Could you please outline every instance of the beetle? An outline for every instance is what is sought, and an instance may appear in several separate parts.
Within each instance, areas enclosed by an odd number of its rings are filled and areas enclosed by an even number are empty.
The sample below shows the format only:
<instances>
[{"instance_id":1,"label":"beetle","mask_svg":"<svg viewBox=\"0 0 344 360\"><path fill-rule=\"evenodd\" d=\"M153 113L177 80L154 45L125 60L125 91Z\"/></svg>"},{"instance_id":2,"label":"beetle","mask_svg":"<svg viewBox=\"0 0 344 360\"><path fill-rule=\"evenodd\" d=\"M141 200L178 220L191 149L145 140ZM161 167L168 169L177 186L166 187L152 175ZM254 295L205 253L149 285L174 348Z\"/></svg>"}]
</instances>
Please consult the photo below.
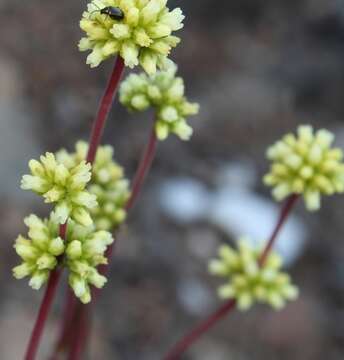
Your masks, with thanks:
<instances>
[{"instance_id":1,"label":"beetle","mask_svg":"<svg viewBox=\"0 0 344 360\"><path fill-rule=\"evenodd\" d=\"M116 20L119 21L124 19L124 12L118 7L108 6L101 9L94 11L96 12L100 12L100 14L109 16L112 20Z\"/></svg>"}]
</instances>

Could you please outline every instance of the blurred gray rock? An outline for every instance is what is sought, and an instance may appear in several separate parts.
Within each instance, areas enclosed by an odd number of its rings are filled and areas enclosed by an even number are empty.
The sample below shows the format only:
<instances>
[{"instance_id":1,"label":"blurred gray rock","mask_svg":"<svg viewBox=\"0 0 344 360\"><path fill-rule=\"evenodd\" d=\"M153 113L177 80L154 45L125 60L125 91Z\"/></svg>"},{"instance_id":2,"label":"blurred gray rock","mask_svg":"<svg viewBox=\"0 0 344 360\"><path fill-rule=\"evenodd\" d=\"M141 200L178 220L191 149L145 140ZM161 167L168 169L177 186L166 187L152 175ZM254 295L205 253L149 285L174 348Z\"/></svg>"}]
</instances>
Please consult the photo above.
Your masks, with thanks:
<instances>
[{"instance_id":1,"label":"blurred gray rock","mask_svg":"<svg viewBox=\"0 0 344 360\"><path fill-rule=\"evenodd\" d=\"M218 188L214 191L207 191L202 182L195 179L179 178L170 180L160 188L160 204L163 211L168 217L181 224L187 224L201 220L205 220L219 228L230 236L236 239L246 235L255 246L262 246L267 240L276 224L281 206L257 194L251 189L257 178L254 167L248 162L225 164L220 168L216 177ZM275 250L283 256L286 266L291 264L302 254L306 238L306 228L300 220L293 214L288 220L281 232L275 246ZM188 244L194 248L194 240Z\"/></svg>"},{"instance_id":2,"label":"blurred gray rock","mask_svg":"<svg viewBox=\"0 0 344 360\"><path fill-rule=\"evenodd\" d=\"M27 198L27 195L19 189L20 179L22 175L28 171L27 164L29 159L36 156L41 152L36 134L34 116L33 112L23 100L21 90L20 77L17 72L11 61L0 58L0 162L1 166L0 189L0 195L23 199Z\"/></svg>"}]
</instances>

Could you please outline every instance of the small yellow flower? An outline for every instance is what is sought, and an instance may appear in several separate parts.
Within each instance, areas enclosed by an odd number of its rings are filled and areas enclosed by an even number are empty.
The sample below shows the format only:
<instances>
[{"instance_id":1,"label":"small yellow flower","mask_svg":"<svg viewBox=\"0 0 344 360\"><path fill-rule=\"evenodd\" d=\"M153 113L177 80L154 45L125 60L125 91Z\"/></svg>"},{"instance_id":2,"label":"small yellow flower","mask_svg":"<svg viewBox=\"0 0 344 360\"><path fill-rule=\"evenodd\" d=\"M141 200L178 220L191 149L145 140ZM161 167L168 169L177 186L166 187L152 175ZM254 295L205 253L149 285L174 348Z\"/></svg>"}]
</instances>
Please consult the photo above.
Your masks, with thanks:
<instances>
[{"instance_id":1,"label":"small yellow flower","mask_svg":"<svg viewBox=\"0 0 344 360\"><path fill-rule=\"evenodd\" d=\"M239 242L238 251L227 245L222 245L219 249L219 258L209 261L209 272L214 275L225 278L227 283L219 287L218 292L219 297L223 299L235 299L240 310L247 310L256 302L268 304L276 309L280 309L284 307L287 300L293 300L297 298L298 294L298 290L295 286L291 284L289 275L281 271L282 261L280 257L274 252L269 254L264 265L260 268L259 263L259 258L261 254L261 249L255 249L251 247L246 239L242 238Z\"/></svg>"},{"instance_id":2,"label":"small yellow flower","mask_svg":"<svg viewBox=\"0 0 344 360\"><path fill-rule=\"evenodd\" d=\"M68 243L66 246L66 255L65 264L69 271L69 284L73 290L75 295L84 303L87 303L91 301L91 297L90 284L100 289L104 286L107 280L106 277L102 275L98 272L97 267L102 264L107 264L107 260L105 254L107 247L112 244L114 240L110 232L104 231L94 231L93 227L86 228L76 224L69 222Z\"/></svg>"},{"instance_id":3,"label":"small yellow flower","mask_svg":"<svg viewBox=\"0 0 344 360\"><path fill-rule=\"evenodd\" d=\"M114 149L111 145L99 146L92 168L92 177L87 189L92 195L96 196L98 205L91 209L90 213L95 224L97 230L113 230L126 219L126 212L124 208L130 194L129 189L129 182L124 176L123 168L113 160ZM63 149L56 154L56 158L64 164L68 169L73 167L78 163L85 159L88 151L88 144L80 140L76 145L75 153L69 153Z\"/></svg>"},{"instance_id":4,"label":"small yellow flower","mask_svg":"<svg viewBox=\"0 0 344 360\"><path fill-rule=\"evenodd\" d=\"M126 66L132 68L140 64L148 74L154 74L157 67L162 68L172 48L176 47L181 39L171 34L175 31L180 30L183 26L184 15L179 7L171 11L166 7L167 0L94 0L89 3L88 8L83 14L80 26L87 36L81 39L79 46L80 51L92 50L91 54L87 58L87 63L92 67L98 66L101 62L110 57L118 54L124 59Z\"/></svg>"},{"instance_id":5,"label":"small yellow flower","mask_svg":"<svg viewBox=\"0 0 344 360\"><path fill-rule=\"evenodd\" d=\"M97 206L96 196L90 193L85 189L87 184L91 178L91 165L83 161L76 163L73 167L68 168L62 163L56 160L55 155L51 153L47 153L40 157L40 162L36 160L30 160L29 167L31 171L31 175L24 175L21 184L21 188L25 190L31 190L44 197L46 203L56 203L55 212L59 222L62 224L70 217L84 226L88 226L92 224L92 220L88 211Z\"/></svg>"},{"instance_id":6,"label":"small yellow flower","mask_svg":"<svg viewBox=\"0 0 344 360\"><path fill-rule=\"evenodd\" d=\"M331 195L344 192L344 174L343 153L341 149L337 148L330 148L335 136L330 132L323 129L314 132L313 127L303 125L298 128L296 136L292 134L287 134L283 138L268 149L267 156L272 163L269 174L264 177L264 183L269 186L273 187L273 195L276 200L280 201L292 194L302 194L305 202L306 208L311 211L320 209L321 195Z\"/></svg>"},{"instance_id":7,"label":"small yellow flower","mask_svg":"<svg viewBox=\"0 0 344 360\"><path fill-rule=\"evenodd\" d=\"M101 289L105 284L107 279L98 272L97 267L101 264L106 264L107 260L105 254L107 247L112 244L114 240L111 233L102 230L97 232L93 225L86 227L76 223L69 219L68 222L66 238L64 240L59 237L59 225L55 214L53 212L49 219L42 220L35 215L31 215L24 220L29 229L28 238L24 238L21 234L16 240L14 247L17 253L22 260L21 264L13 269L14 278L21 279L28 276L30 277L29 285L34 289L39 290L47 281L51 271L59 265L66 267L69 273L69 283L75 294L83 303L87 303L91 301L90 284Z\"/></svg>"},{"instance_id":8,"label":"small yellow flower","mask_svg":"<svg viewBox=\"0 0 344 360\"><path fill-rule=\"evenodd\" d=\"M165 71L161 71L150 77L143 73L139 75L135 74L129 75L125 81L121 84L120 91L120 102L131 111L143 111L151 107L155 108L156 112L156 122L155 129L157 137L161 140L165 140L171 132L183 140L189 140L194 130L186 122L187 117L198 114L199 106L197 103L189 103L184 95L185 91L184 80L180 77L176 77L177 67L173 64Z\"/></svg>"},{"instance_id":9,"label":"small yellow flower","mask_svg":"<svg viewBox=\"0 0 344 360\"><path fill-rule=\"evenodd\" d=\"M17 253L22 258L22 264L13 268L13 274L18 280L28 276L31 278L29 284L32 288L38 290L44 285L49 277L50 272L57 266L58 262L57 258L64 253L65 248L64 241L58 236L58 225L53 216L49 219L42 220L33 214L23 220L29 229L28 239L20 235L16 240L14 247Z\"/></svg>"}]
</instances>

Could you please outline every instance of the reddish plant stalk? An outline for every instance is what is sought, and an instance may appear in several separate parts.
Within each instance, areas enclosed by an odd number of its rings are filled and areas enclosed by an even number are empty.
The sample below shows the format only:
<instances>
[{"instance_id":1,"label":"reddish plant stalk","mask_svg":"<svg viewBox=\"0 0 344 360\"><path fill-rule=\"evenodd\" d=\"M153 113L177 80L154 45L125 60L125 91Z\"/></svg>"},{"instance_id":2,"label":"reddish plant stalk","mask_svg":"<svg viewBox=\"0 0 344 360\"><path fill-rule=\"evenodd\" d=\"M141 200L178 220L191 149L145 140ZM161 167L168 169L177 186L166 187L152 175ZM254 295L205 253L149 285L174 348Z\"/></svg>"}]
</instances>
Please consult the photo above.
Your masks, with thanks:
<instances>
[{"instance_id":1,"label":"reddish plant stalk","mask_svg":"<svg viewBox=\"0 0 344 360\"><path fill-rule=\"evenodd\" d=\"M118 56L115 63L113 70L106 89L100 103L100 106L93 125L90 137L89 144L89 148L86 161L92 164L94 161L98 147L99 146L104 129L107 118L111 109L112 104L117 91L119 86L120 81L124 71L124 61L122 57Z\"/></svg>"},{"instance_id":2,"label":"reddish plant stalk","mask_svg":"<svg viewBox=\"0 0 344 360\"><path fill-rule=\"evenodd\" d=\"M230 299L215 312L209 316L206 320L201 323L189 333L180 340L174 346L163 359L166 360L178 360L183 354L189 348L204 334L214 326L217 322L221 320L230 312L235 309L236 301L235 299ZM300 195L293 194L287 199L280 212L278 220L258 262L260 267L263 266L276 240L279 233L286 221L299 196Z\"/></svg>"},{"instance_id":3,"label":"reddish plant stalk","mask_svg":"<svg viewBox=\"0 0 344 360\"><path fill-rule=\"evenodd\" d=\"M70 351L68 356L68 360L81 359L83 354L84 346L87 340L89 333L88 310L88 306L82 306L84 307L79 307L76 316L76 323L77 325L75 329L76 330L72 342Z\"/></svg>"},{"instance_id":4,"label":"reddish plant stalk","mask_svg":"<svg viewBox=\"0 0 344 360\"><path fill-rule=\"evenodd\" d=\"M144 181L150 169L155 156L158 142L155 131L155 123L153 123L148 142L138 166L134 177L131 194L126 204L125 209L128 211L132 209L138 197L143 186ZM86 305L78 304L77 306L80 310L79 322L76 326L76 335L71 345L70 354L68 360L77 360L81 359L82 353L87 337L88 332L87 325L87 318L86 313L91 311L91 306L94 305L95 301L99 295L99 289L94 288L92 291L92 298L94 299L90 305ZM115 243L113 243L107 248L106 257L108 260L108 264L110 264ZM108 265L103 265L99 267L99 272L103 275L107 274Z\"/></svg>"},{"instance_id":5,"label":"reddish plant stalk","mask_svg":"<svg viewBox=\"0 0 344 360\"><path fill-rule=\"evenodd\" d=\"M292 195L288 197L284 205L281 210L277 223L265 247L263 252L259 259L259 265L261 268L264 264L269 254L272 249L274 244L281 229L285 223L290 213L299 197L300 196L296 194L292 194Z\"/></svg>"},{"instance_id":6,"label":"reddish plant stalk","mask_svg":"<svg viewBox=\"0 0 344 360\"><path fill-rule=\"evenodd\" d=\"M163 359L166 360L174 360L178 359L184 352L187 349L203 334L209 330L216 322L220 320L229 312L235 308L236 302L233 298L227 302L223 305L214 313L203 322L196 327L188 334L179 341L175 346Z\"/></svg>"},{"instance_id":7,"label":"reddish plant stalk","mask_svg":"<svg viewBox=\"0 0 344 360\"><path fill-rule=\"evenodd\" d=\"M157 143L157 139L155 131L155 124L153 124L150 135L149 139L148 144L144 152L135 175L134 178L130 197L126 204L125 209L128 211L133 207L138 197L147 174L149 171L156 153Z\"/></svg>"},{"instance_id":8,"label":"reddish plant stalk","mask_svg":"<svg viewBox=\"0 0 344 360\"><path fill-rule=\"evenodd\" d=\"M27 348L25 356L25 360L35 360L36 356L42 336L43 332L48 316L55 294L60 277L61 273L61 268L56 268L51 272L43 299L41 303L37 318L33 329L31 335ZM60 226L59 231L59 235L64 241L66 236L67 223Z\"/></svg>"},{"instance_id":9,"label":"reddish plant stalk","mask_svg":"<svg viewBox=\"0 0 344 360\"><path fill-rule=\"evenodd\" d=\"M77 304L77 300L68 284L67 286L65 306L63 312L64 316L61 322L60 335L57 342L55 346L54 353L48 360L59 360L59 355L63 353L70 344L71 343L73 328L72 324L74 324L75 309Z\"/></svg>"},{"instance_id":10,"label":"reddish plant stalk","mask_svg":"<svg viewBox=\"0 0 344 360\"><path fill-rule=\"evenodd\" d=\"M87 162L93 164L104 130L109 113L120 83L121 78L124 72L125 65L122 57L118 56L114 65L114 67L106 88L101 100L99 108L92 127L89 143L89 147L86 159ZM80 305L72 292L68 290L66 297L66 303L63 317L64 321L63 321L57 343L53 354L51 360L56 359L58 353L68 346L70 341L70 333L74 330L76 310Z\"/></svg>"},{"instance_id":11,"label":"reddish plant stalk","mask_svg":"<svg viewBox=\"0 0 344 360\"><path fill-rule=\"evenodd\" d=\"M132 184L132 188L130 196L125 206L125 209L127 212L132 209L135 204L142 189L144 181L151 167L153 161L156 154L157 147L157 143L158 143L155 131L155 124L153 124L150 134L149 139L140 161L137 168ZM108 264L99 266L99 272L103 275L105 275L111 260L115 243L112 243L108 248L106 252L106 257L108 260ZM97 292L97 289L94 290Z\"/></svg>"}]
</instances>

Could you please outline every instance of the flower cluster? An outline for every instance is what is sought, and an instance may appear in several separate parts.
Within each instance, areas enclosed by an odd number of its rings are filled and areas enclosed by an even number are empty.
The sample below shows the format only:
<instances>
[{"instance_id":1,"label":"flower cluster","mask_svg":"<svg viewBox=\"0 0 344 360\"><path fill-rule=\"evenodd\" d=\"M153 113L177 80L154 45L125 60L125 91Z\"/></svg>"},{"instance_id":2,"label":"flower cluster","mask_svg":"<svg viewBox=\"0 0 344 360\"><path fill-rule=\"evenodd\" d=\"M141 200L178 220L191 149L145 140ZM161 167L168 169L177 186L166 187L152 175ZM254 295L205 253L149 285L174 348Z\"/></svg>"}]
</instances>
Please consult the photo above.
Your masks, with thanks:
<instances>
[{"instance_id":1,"label":"flower cluster","mask_svg":"<svg viewBox=\"0 0 344 360\"><path fill-rule=\"evenodd\" d=\"M118 53L124 60L126 65L131 68L140 64L148 74L154 74L157 67L162 67L170 52L181 40L177 37L172 35L173 31L180 30L183 26L184 15L179 7L171 11L166 6L167 0L93 0L88 5L88 9L83 14L80 24L81 29L86 32L86 37L82 38L79 44L80 51L93 50L87 58L87 63L92 67L97 67L102 61Z\"/></svg>"},{"instance_id":2,"label":"flower cluster","mask_svg":"<svg viewBox=\"0 0 344 360\"><path fill-rule=\"evenodd\" d=\"M99 273L96 266L103 264L107 264L107 260L104 255L107 247L113 243L113 239L111 233L104 231L94 231L93 227L83 227L79 225L69 223L68 231L67 235L68 241L66 248L66 265L69 270L69 284L72 288L75 295L84 303L90 302L91 298L91 293L89 285L93 285L97 288L102 288L108 279Z\"/></svg>"},{"instance_id":3,"label":"flower cluster","mask_svg":"<svg viewBox=\"0 0 344 360\"><path fill-rule=\"evenodd\" d=\"M174 133L183 140L187 140L191 137L193 130L185 121L188 116L197 114L199 110L199 104L188 102L184 94L185 90L183 78L176 76L177 67L174 65L165 71L161 71L150 77L143 73L139 75L137 74L130 74L122 84L120 90L120 100L122 104L132 111L142 111L151 106L156 109L156 131L157 137L161 140L166 139L170 133Z\"/></svg>"},{"instance_id":4,"label":"flower cluster","mask_svg":"<svg viewBox=\"0 0 344 360\"><path fill-rule=\"evenodd\" d=\"M86 227L78 224L71 220L68 221L67 234L65 242L59 236L59 225L55 214L53 212L49 219L41 219L34 215L27 217L24 222L29 227L28 239L20 235L17 239L14 246L17 253L22 258L22 263L13 269L14 276L19 279L30 276L29 285L35 289L40 289L45 284L49 277L51 271L55 269L61 259L61 264L67 267L69 272L69 284L73 289L75 294L82 302L86 303L91 300L89 283L98 288L103 287L107 279L98 273L97 266L101 264L106 264L106 259L104 255L107 248L113 241L111 234L105 231L95 231L93 226Z\"/></svg>"},{"instance_id":5,"label":"flower cluster","mask_svg":"<svg viewBox=\"0 0 344 360\"><path fill-rule=\"evenodd\" d=\"M224 285L220 286L218 292L219 296L224 299L235 299L240 310L246 310L250 308L254 302L266 303L277 309L282 308L287 300L293 300L297 298L298 294L298 290L295 286L291 284L289 276L281 271L282 262L280 257L275 253L270 253L262 267L259 266L260 249L253 249L245 239L240 239L238 250L233 249L226 245L221 246L219 250L219 259L211 260L209 264L209 271L214 275L226 278L229 281Z\"/></svg>"},{"instance_id":6,"label":"flower cluster","mask_svg":"<svg viewBox=\"0 0 344 360\"><path fill-rule=\"evenodd\" d=\"M57 258L64 253L65 247L63 240L58 235L58 224L52 215L50 219L41 220L36 215L29 215L24 221L29 229L28 235L29 239L25 238L21 235L17 237L14 247L17 253L23 261L22 264L13 269L13 273L16 278L19 279L29 276L31 277L29 284L33 289L40 289L42 285L44 285L48 278L51 270L55 268L58 262Z\"/></svg>"},{"instance_id":7,"label":"flower cluster","mask_svg":"<svg viewBox=\"0 0 344 360\"><path fill-rule=\"evenodd\" d=\"M126 212L124 208L130 194L128 181L124 177L123 168L113 160L113 155L114 151L112 147L108 145L99 147L92 168L92 177L87 190L97 198L98 206L92 208L90 212L97 230L113 230L126 219ZM64 164L67 168L71 168L85 159L88 151L88 144L80 140L76 145L75 153L69 153L63 149L56 154L56 158Z\"/></svg>"},{"instance_id":8,"label":"flower cluster","mask_svg":"<svg viewBox=\"0 0 344 360\"><path fill-rule=\"evenodd\" d=\"M85 226L89 226L93 223L89 213L89 210L97 206L96 196L85 190L87 184L91 178L91 165L82 161L69 168L57 160L52 152L40 157L40 162L36 160L32 160L28 163L32 175L24 175L21 184L22 189L27 190L31 190L44 197L46 203L56 203L55 213L59 223L64 224L67 220L70 217L77 222Z\"/></svg>"},{"instance_id":9,"label":"flower cluster","mask_svg":"<svg viewBox=\"0 0 344 360\"><path fill-rule=\"evenodd\" d=\"M344 174L343 153L341 149L337 148L330 148L335 136L328 131L323 129L315 132L311 126L299 126L297 132L297 136L290 134L285 135L282 139L268 149L267 156L272 162L270 173L264 177L264 183L273 187L273 196L278 201L282 200L291 194L302 194L308 210L312 211L320 209L320 198L322 194L327 195L344 192Z\"/></svg>"}]
</instances>

